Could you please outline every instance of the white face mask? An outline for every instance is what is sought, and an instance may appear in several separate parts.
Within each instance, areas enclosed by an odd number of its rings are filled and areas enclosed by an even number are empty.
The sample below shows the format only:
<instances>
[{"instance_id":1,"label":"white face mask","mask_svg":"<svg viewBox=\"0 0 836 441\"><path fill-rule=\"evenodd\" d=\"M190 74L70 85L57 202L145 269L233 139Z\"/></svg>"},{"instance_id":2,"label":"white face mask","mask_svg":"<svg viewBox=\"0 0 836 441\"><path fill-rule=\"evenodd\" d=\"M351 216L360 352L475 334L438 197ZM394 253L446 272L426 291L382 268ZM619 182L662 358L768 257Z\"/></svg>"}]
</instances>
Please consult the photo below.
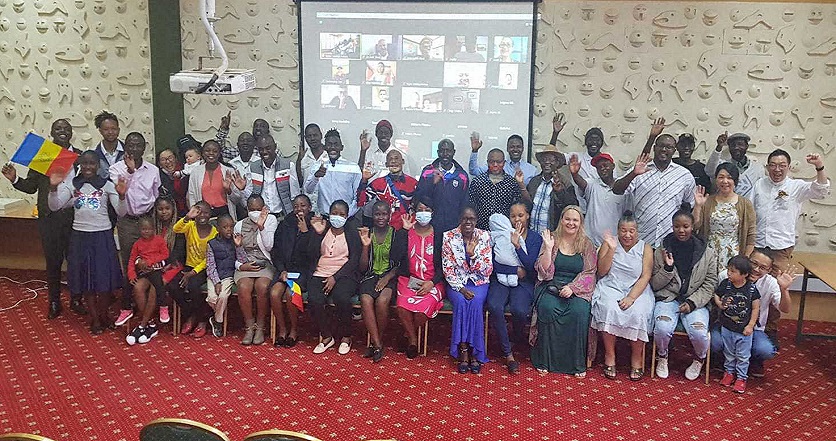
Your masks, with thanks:
<instances>
[{"instance_id":1,"label":"white face mask","mask_svg":"<svg viewBox=\"0 0 836 441\"><path fill-rule=\"evenodd\" d=\"M347 221L348 220L344 217L337 215L329 215L329 222L333 228L343 228Z\"/></svg>"},{"instance_id":2,"label":"white face mask","mask_svg":"<svg viewBox=\"0 0 836 441\"><path fill-rule=\"evenodd\" d=\"M423 212L417 212L415 215L417 223L421 225L421 226L425 226L428 225L431 221L432 217L432 213L430 212L425 212L421 211Z\"/></svg>"},{"instance_id":3,"label":"white face mask","mask_svg":"<svg viewBox=\"0 0 836 441\"><path fill-rule=\"evenodd\" d=\"M260 216L261 216L261 212L260 210L258 211L250 211L248 212L248 216L253 222L257 222Z\"/></svg>"}]
</instances>

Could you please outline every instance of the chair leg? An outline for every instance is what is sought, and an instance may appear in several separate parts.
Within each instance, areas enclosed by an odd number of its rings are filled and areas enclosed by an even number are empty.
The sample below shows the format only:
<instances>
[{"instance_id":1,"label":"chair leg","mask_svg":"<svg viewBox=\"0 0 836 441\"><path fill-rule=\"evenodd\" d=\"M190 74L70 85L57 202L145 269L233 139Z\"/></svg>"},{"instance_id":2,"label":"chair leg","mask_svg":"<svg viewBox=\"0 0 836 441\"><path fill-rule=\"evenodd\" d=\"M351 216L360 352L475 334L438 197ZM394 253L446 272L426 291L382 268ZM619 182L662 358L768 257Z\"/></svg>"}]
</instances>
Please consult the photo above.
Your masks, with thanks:
<instances>
[{"instance_id":1,"label":"chair leg","mask_svg":"<svg viewBox=\"0 0 836 441\"><path fill-rule=\"evenodd\" d=\"M180 327L180 310L179 306L176 302L172 302L173 306L172 307L172 331L174 336L179 335Z\"/></svg>"},{"instance_id":2,"label":"chair leg","mask_svg":"<svg viewBox=\"0 0 836 441\"><path fill-rule=\"evenodd\" d=\"M484 325L484 336L485 350L487 354L488 347L488 343L489 323L489 311L485 310Z\"/></svg>"},{"instance_id":3,"label":"chair leg","mask_svg":"<svg viewBox=\"0 0 836 441\"><path fill-rule=\"evenodd\" d=\"M224 338L227 334L228 316L228 309L227 307L224 311L223 318L224 318L223 323L223 334Z\"/></svg>"},{"instance_id":4,"label":"chair leg","mask_svg":"<svg viewBox=\"0 0 836 441\"><path fill-rule=\"evenodd\" d=\"M271 340L275 343L276 337L276 321L272 308L270 310L270 336Z\"/></svg>"},{"instance_id":5,"label":"chair leg","mask_svg":"<svg viewBox=\"0 0 836 441\"><path fill-rule=\"evenodd\" d=\"M428 328L429 320L423 327L423 355L427 357L428 347Z\"/></svg>"},{"instance_id":6,"label":"chair leg","mask_svg":"<svg viewBox=\"0 0 836 441\"><path fill-rule=\"evenodd\" d=\"M709 331L708 336L708 345L709 349L707 352L705 363L705 384L709 386L710 380L710 375L711 349L710 351L711 343L711 335Z\"/></svg>"},{"instance_id":7,"label":"chair leg","mask_svg":"<svg viewBox=\"0 0 836 441\"><path fill-rule=\"evenodd\" d=\"M652 346L651 363L651 378L652 380L655 376L656 354L656 342L654 338Z\"/></svg>"}]
</instances>

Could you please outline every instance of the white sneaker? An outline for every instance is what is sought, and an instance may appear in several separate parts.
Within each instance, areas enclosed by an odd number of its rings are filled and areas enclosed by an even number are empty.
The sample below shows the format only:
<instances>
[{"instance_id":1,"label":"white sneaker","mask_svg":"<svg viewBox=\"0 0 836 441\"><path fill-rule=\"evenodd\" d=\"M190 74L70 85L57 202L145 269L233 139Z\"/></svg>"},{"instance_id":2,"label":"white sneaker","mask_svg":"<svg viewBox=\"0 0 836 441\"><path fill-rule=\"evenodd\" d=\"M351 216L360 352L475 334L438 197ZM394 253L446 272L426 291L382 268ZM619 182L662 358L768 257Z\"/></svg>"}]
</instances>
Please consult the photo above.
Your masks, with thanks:
<instances>
[{"instance_id":1,"label":"white sneaker","mask_svg":"<svg viewBox=\"0 0 836 441\"><path fill-rule=\"evenodd\" d=\"M313 353L316 354L322 354L328 349L334 346L335 342L334 338L330 338L328 342L328 343L321 342L314 348Z\"/></svg>"},{"instance_id":2,"label":"white sneaker","mask_svg":"<svg viewBox=\"0 0 836 441\"><path fill-rule=\"evenodd\" d=\"M695 380L699 377L703 367L704 363L699 360L694 359L691 365L686 369L685 374L686 379L691 380Z\"/></svg>"},{"instance_id":3,"label":"white sneaker","mask_svg":"<svg viewBox=\"0 0 836 441\"><path fill-rule=\"evenodd\" d=\"M343 355L345 355L349 353L351 348L351 343L341 342L338 348L338 354Z\"/></svg>"},{"instance_id":4,"label":"white sneaker","mask_svg":"<svg viewBox=\"0 0 836 441\"><path fill-rule=\"evenodd\" d=\"M657 356L657 360L655 372L658 377L664 379L668 378L669 373L668 366L668 361L667 357L663 358Z\"/></svg>"}]
</instances>

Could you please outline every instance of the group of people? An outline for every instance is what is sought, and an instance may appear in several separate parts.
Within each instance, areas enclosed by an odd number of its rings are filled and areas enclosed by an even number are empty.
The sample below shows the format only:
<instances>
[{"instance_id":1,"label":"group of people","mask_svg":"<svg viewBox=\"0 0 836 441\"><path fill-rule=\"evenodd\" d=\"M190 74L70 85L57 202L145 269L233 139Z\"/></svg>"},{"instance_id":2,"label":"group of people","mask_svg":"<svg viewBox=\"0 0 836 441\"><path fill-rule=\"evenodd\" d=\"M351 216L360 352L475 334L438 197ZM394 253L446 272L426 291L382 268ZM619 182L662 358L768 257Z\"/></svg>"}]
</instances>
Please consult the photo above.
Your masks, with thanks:
<instances>
[{"instance_id":1,"label":"group of people","mask_svg":"<svg viewBox=\"0 0 836 441\"><path fill-rule=\"evenodd\" d=\"M157 322L169 322L169 297L182 308L182 334L222 336L228 299L235 290L245 323L244 346L264 343L270 309L277 320L276 347L297 345L299 312L309 309L320 337L313 353L320 354L335 346L341 356L351 351L353 298L357 297L370 342L363 355L378 363L384 356L383 338L393 304L403 328L398 345L410 359L418 355L418 330L449 302L453 315L450 351L460 373L479 373L487 358L484 321L487 310L509 372L520 372L513 345L531 344L531 362L537 370L585 376L599 332L604 346L604 376L616 379L616 338L631 341L630 380L643 378L643 347L652 335L658 349L656 375L667 378L669 342L680 320L693 346L693 361L684 376L697 379L710 349L725 355L723 384L744 392L747 376L763 373L763 362L777 353L776 319L791 308L789 260L795 243L795 226L803 201L827 196L830 185L818 154L805 157L817 172L812 183L789 177L790 153L779 149L769 153L765 167L747 154L749 136L721 134L706 165L692 158L695 137L663 135L664 119L654 120L644 149L629 172L617 178L614 156L603 151L606 137L598 127L587 131L583 152L562 152L555 146L565 123L562 113L554 117L551 144L535 154L539 168L523 160L524 140L518 135L509 136L505 150L490 149L485 166L478 161L482 142L474 135L467 172L455 159L455 145L449 138L438 141L437 159L412 175L407 156L392 144L393 126L382 119L373 134L361 133L359 160L344 159L342 135L334 128L323 134L316 124L306 126L295 161L279 156L267 122L259 119L232 144L227 114L216 137L201 144L188 135L157 155L157 166L143 160L147 141L135 131L120 141L118 117L103 111L95 120L104 140L94 149L80 153L75 170L45 176L31 169L22 179L10 164L1 170L17 189L38 195L39 229L44 242L50 298L48 318L60 315L60 267L66 253L71 308L82 315L89 311L94 335L139 316L139 322L126 338L128 344L147 343L157 334ZM52 125L52 140L71 150L72 126L61 118ZM108 313L112 293L122 289L121 311L115 322ZM511 334L504 317L510 311ZM112 235L117 228L118 252Z\"/></svg>"}]
</instances>

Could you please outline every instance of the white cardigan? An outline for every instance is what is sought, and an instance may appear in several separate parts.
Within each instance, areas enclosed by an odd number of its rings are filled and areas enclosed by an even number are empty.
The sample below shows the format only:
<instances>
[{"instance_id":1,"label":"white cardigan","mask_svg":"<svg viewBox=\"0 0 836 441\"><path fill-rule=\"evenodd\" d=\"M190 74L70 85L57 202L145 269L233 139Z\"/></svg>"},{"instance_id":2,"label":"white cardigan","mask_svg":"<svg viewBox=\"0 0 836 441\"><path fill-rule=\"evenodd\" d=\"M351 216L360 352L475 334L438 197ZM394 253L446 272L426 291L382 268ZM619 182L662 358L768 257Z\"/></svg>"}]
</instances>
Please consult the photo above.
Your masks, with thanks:
<instances>
[{"instance_id":1,"label":"white cardigan","mask_svg":"<svg viewBox=\"0 0 836 441\"><path fill-rule=\"evenodd\" d=\"M206 171L205 164L201 164L195 167L190 176L189 181L189 185L187 195L187 200L188 208L202 200L202 185ZM240 197L240 193L236 186L232 184L232 194L227 195L227 204L230 216L232 216L233 220L237 220L236 211L236 202ZM225 177L227 172L234 173L234 169L223 164L218 164L221 168L221 174Z\"/></svg>"}]
</instances>

